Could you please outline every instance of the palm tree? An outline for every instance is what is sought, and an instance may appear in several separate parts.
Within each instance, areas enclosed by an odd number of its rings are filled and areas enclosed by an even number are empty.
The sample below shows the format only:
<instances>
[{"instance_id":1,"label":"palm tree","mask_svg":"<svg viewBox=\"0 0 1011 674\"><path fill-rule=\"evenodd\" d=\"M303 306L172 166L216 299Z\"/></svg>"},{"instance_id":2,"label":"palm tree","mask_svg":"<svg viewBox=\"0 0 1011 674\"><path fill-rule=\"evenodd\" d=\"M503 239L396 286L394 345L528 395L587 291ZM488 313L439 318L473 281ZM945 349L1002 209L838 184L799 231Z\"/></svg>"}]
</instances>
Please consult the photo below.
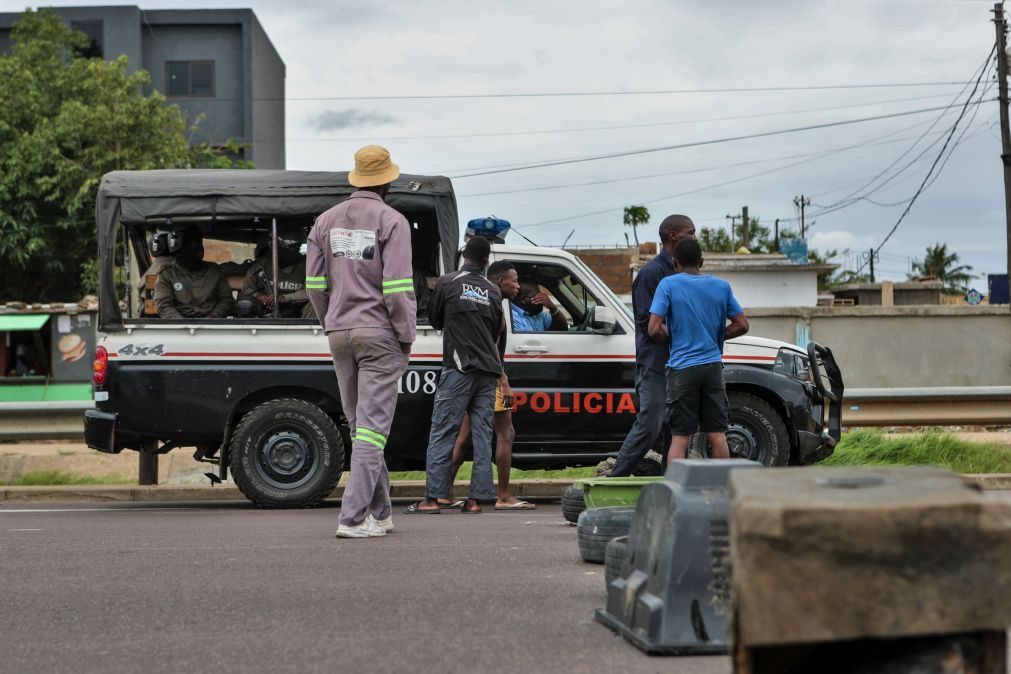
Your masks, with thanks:
<instances>
[{"instance_id":1,"label":"palm tree","mask_svg":"<svg viewBox=\"0 0 1011 674\"><path fill-rule=\"evenodd\" d=\"M937 243L933 246L928 246L923 261L914 260L912 264L912 273L908 276L912 278L923 277L934 277L943 282L945 292L951 294L966 292L968 283L974 277L971 273L973 267L966 265L958 265L959 257L957 253L948 252L946 244Z\"/></svg>"},{"instance_id":2,"label":"palm tree","mask_svg":"<svg viewBox=\"0 0 1011 674\"><path fill-rule=\"evenodd\" d=\"M639 245L639 240L637 234L637 226L648 223L650 219L650 215L648 209L642 205L632 205L624 208L623 221L626 226L630 226L633 230L633 235L637 248Z\"/></svg>"}]
</instances>

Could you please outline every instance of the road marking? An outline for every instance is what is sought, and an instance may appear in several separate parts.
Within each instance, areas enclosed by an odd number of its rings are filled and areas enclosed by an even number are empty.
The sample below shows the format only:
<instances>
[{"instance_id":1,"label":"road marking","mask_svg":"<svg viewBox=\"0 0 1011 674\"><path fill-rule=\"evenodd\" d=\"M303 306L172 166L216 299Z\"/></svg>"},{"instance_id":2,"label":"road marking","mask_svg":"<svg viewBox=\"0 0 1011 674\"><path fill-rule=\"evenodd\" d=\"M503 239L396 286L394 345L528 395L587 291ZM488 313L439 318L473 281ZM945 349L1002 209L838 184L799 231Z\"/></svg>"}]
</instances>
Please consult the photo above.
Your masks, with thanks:
<instances>
[{"instance_id":1,"label":"road marking","mask_svg":"<svg viewBox=\"0 0 1011 674\"><path fill-rule=\"evenodd\" d=\"M43 531L43 529L11 529L7 531L14 532L36 532Z\"/></svg>"},{"instance_id":2,"label":"road marking","mask_svg":"<svg viewBox=\"0 0 1011 674\"><path fill-rule=\"evenodd\" d=\"M147 511L173 511L192 510L197 508L185 507L125 507L123 508L60 508L46 509L42 508L30 509L4 509L0 510L0 515L16 513L65 513L88 512L124 512Z\"/></svg>"}]
</instances>

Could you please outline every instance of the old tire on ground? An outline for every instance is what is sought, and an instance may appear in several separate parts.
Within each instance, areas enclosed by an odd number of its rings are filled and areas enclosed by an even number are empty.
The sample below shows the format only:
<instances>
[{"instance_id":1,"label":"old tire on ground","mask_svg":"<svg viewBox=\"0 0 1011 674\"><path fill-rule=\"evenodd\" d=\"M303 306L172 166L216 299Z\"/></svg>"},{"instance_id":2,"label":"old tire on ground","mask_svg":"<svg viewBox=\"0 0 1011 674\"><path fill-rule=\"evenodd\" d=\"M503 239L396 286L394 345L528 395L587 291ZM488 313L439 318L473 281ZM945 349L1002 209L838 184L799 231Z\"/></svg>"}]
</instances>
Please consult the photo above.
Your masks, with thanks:
<instances>
[{"instance_id":1,"label":"old tire on ground","mask_svg":"<svg viewBox=\"0 0 1011 674\"><path fill-rule=\"evenodd\" d=\"M340 477L344 459L344 440L332 419L317 406L298 399L278 399L261 404L244 415L235 429L230 447L230 465L236 486L252 503L263 508L304 508L318 505L334 491Z\"/></svg>"},{"instance_id":2,"label":"old tire on ground","mask_svg":"<svg viewBox=\"0 0 1011 674\"><path fill-rule=\"evenodd\" d=\"M605 551L605 578L608 585L619 576L624 562L628 543L628 535L617 537L608 542Z\"/></svg>"},{"instance_id":3,"label":"old tire on ground","mask_svg":"<svg viewBox=\"0 0 1011 674\"><path fill-rule=\"evenodd\" d=\"M641 460L632 471L632 475L637 477L648 476L659 476L663 474L663 457L659 454L655 452L651 452Z\"/></svg>"},{"instance_id":4,"label":"old tire on ground","mask_svg":"<svg viewBox=\"0 0 1011 674\"><path fill-rule=\"evenodd\" d=\"M758 397L744 392L732 391L728 393L730 405L729 425L727 437L731 458L757 461L768 467L786 466L790 459L789 437L786 424L777 412L769 403ZM693 435L689 449L689 457L693 451L707 458L711 456L710 450L705 434L700 433Z\"/></svg>"},{"instance_id":5,"label":"old tire on ground","mask_svg":"<svg viewBox=\"0 0 1011 674\"><path fill-rule=\"evenodd\" d=\"M627 535L635 515L635 506L615 506L615 507L597 508L585 510L579 517L577 528L577 539L581 558L586 562L602 564L605 560L606 545L614 538Z\"/></svg>"},{"instance_id":6,"label":"old tire on ground","mask_svg":"<svg viewBox=\"0 0 1011 674\"><path fill-rule=\"evenodd\" d=\"M583 491L581 487L572 485L564 488L561 495L561 506L563 517L569 522L574 524L578 522L579 515L586 509Z\"/></svg>"}]
</instances>

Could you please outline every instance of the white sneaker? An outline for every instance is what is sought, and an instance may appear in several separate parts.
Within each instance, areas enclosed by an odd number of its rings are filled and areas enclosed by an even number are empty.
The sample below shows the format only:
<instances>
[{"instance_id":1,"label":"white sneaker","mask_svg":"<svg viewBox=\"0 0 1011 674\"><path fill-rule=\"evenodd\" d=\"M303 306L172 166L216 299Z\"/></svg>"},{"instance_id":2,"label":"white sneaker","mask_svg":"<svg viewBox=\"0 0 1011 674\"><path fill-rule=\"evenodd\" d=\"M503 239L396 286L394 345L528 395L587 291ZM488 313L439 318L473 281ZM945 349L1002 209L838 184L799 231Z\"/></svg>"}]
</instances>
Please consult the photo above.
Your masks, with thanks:
<instances>
[{"instance_id":1,"label":"white sneaker","mask_svg":"<svg viewBox=\"0 0 1011 674\"><path fill-rule=\"evenodd\" d=\"M382 530L387 533L394 531L395 529L392 519L392 516L382 519L376 519L371 513L367 518L367 520L371 520Z\"/></svg>"},{"instance_id":2,"label":"white sneaker","mask_svg":"<svg viewBox=\"0 0 1011 674\"><path fill-rule=\"evenodd\" d=\"M386 535L386 531L379 526L370 514L362 524L354 526L340 525L336 533L336 537L341 538L355 538L378 537Z\"/></svg>"}]
</instances>

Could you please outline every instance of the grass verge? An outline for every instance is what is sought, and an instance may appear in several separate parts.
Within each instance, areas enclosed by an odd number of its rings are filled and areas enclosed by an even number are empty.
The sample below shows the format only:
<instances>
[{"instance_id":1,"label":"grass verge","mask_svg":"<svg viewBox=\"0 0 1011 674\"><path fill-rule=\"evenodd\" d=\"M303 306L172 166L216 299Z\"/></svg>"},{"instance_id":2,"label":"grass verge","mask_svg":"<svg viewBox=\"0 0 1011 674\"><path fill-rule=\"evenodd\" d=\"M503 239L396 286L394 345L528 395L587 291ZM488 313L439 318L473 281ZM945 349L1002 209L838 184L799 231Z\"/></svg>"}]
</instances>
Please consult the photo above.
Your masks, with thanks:
<instances>
[{"instance_id":1,"label":"grass verge","mask_svg":"<svg viewBox=\"0 0 1011 674\"><path fill-rule=\"evenodd\" d=\"M90 476L80 475L54 470L28 471L9 484L9 486L46 486L69 485L101 485L124 484L136 484L136 480L130 480L116 475Z\"/></svg>"},{"instance_id":2,"label":"grass verge","mask_svg":"<svg viewBox=\"0 0 1011 674\"><path fill-rule=\"evenodd\" d=\"M832 456L819 464L827 466L933 465L942 467L958 473L1011 473L1011 450L1001 445L969 442L947 432L933 430L911 436L891 437L879 430L858 429L844 435Z\"/></svg>"}]
</instances>

